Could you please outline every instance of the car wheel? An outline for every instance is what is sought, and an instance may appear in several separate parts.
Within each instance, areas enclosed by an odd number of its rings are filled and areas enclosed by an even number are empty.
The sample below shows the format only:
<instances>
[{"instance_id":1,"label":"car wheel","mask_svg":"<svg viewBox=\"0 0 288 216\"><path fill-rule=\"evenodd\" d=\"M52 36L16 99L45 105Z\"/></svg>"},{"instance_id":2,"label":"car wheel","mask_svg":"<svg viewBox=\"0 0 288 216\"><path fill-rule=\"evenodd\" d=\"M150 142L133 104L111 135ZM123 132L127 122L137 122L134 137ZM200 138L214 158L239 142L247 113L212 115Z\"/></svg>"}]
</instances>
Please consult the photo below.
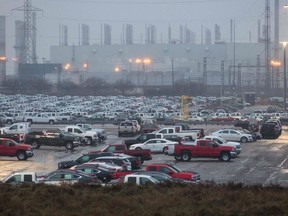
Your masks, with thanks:
<instances>
[{"instance_id":1,"label":"car wheel","mask_svg":"<svg viewBox=\"0 0 288 216\"><path fill-rule=\"evenodd\" d=\"M51 125L53 125L54 124L54 120L50 120L49 123Z\"/></svg>"},{"instance_id":2,"label":"car wheel","mask_svg":"<svg viewBox=\"0 0 288 216\"><path fill-rule=\"evenodd\" d=\"M39 143L37 141L33 141L31 145L33 149L39 149L40 147Z\"/></svg>"},{"instance_id":3,"label":"car wheel","mask_svg":"<svg viewBox=\"0 0 288 216\"><path fill-rule=\"evenodd\" d=\"M72 143L70 142L66 143L66 146L65 146L67 150L72 150L74 147Z\"/></svg>"},{"instance_id":4,"label":"car wheel","mask_svg":"<svg viewBox=\"0 0 288 216\"><path fill-rule=\"evenodd\" d=\"M240 140L240 142L245 143L249 142L247 141L249 140L245 137L242 137Z\"/></svg>"},{"instance_id":5,"label":"car wheel","mask_svg":"<svg viewBox=\"0 0 288 216\"><path fill-rule=\"evenodd\" d=\"M134 150L142 150L142 148L138 147Z\"/></svg>"},{"instance_id":6,"label":"car wheel","mask_svg":"<svg viewBox=\"0 0 288 216\"><path fill-rule=\"evenodd\" d=\"M12 120L7 120L7 124L12 124Z\"/></svg>"},{"instance_id":7,"label":"car wheel","mask_svg":"<svg viewBox=\"0 0 288 216\"><path fill-rule=\"evenodd\" d=\"M89 140L87 140L87 145L92 145L92 138L90 137L85 137Z\"/></svg>"},{"instance_id":8,"label":"car wheel","mask_svg":"<svg viewBox=\"0 0 288 216\"><path fill-rule=\"evenodd\" d=\"M187 162L191 160L191 156L190 152L185 152L187 151L183 152L182 151L181 157L182 161L183 161Z\"/></svg>"},{"instance_id":9,"label":"car wheel","mask_svg":"<svg viewBox=\"0 0 288 216\"><path fill-rule=\"evenodd\" d=\"M33 123L32 119L28 119L27 122L29 122L31 125Z\"/></svg>"},{"instance_id":10,"label":"car wheel","mask_svg":"<svg viewBox=\"0 0 288 216\"><path fill-rule=\"evenodd\" d=\"M181 161L182 159L182 157L180 156L174 156L174 157L176 161Z\"/></svg>"},{"instance_id":11,"label":"car wheel","mask_svg":"<svg viewBox=\"0 0 288 216\"><path fill-rule=\"evenodd\" d=\"M166 156L168 153L168 147L167 146L163 148L163 152Z\"/></svg>"},{"instance_id":12,"label":"car wheel","mask_svg":"<svg viewBox=\"0 0 288 216\"><path fill-rule=\"evenodd\" d=\"M231 157L229 153L225 152L221 154L221 158L220 159L225 162L226 162L230 161Z\"/></svg>"},{"instance_id":13,"label":"car wheel","mask_svg":"<svg viewBox=\"0 0 288 216\"><path fill-rule=\"evenodd\" d=\"M25 152L23 151L19 151L17 154L18 161L19 160L27 160L27 156Z\"/></svg>"}]
</instances>

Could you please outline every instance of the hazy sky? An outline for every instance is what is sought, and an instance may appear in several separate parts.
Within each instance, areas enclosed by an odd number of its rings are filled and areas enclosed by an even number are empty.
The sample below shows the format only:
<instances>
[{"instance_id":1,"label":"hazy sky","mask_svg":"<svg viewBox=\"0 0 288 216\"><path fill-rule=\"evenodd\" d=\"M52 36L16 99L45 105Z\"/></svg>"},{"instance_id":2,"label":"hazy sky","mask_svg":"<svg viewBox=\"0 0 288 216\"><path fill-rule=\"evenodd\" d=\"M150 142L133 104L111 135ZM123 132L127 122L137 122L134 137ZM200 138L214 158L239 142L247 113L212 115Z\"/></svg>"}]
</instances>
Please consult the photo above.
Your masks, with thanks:
<instances>
[{"instance_id":1,"label":"hazy sky","mask_svg":"<svg viewBox=\"0 0 288 216\"><path fill-rule=\"evenodd\" d=\"M68 25L69 31L69 44L78 44L78 25L83 23L90 26L90 44L95 44L100 43L100 28L101 24L106 23L112 25L112 43L121 43L121 33L123 24L132 24L134 27L134 43L140 43L142 33L144 42L145 24L154 24L157 28L157 41L167 42L168 36L168 26L171 25L172 31L172 38L179 39L179 24L187 25L187 27L196 33L196 41L200 42L201 25L212 30L212 38L214 38L214 25L219 24L221 28L222 39L226 41L230 41L230 19L235 19L236 25L236 40L240 42L248 42L250 31L252 36L252 41L256 41L257 35L257 22L260 18L264 25L264 20L265 0L32 0L33 6L44 10L38 13L37 26L37 55L39 59L45 58L50 59L49 49L50 45L59 45L59 24L63 24ZM14 24L15 20L23 20L24 12L11 10L24 5L24 0L0 0L0 15L7 16L7 54L8 58L12 58L14 54L13 48L15 33L15 28ZM280 7L280 39L288 37L288 33L284 33L284 26L288 24L288 16L283 7L284 4L288 4L288 0L281 0ZM272 10L271 17L272 19L271 23L273 31L273 19L274 13ZM274 1L270 0L272 9L274 8Z\"/></svg>"}]
</instances>

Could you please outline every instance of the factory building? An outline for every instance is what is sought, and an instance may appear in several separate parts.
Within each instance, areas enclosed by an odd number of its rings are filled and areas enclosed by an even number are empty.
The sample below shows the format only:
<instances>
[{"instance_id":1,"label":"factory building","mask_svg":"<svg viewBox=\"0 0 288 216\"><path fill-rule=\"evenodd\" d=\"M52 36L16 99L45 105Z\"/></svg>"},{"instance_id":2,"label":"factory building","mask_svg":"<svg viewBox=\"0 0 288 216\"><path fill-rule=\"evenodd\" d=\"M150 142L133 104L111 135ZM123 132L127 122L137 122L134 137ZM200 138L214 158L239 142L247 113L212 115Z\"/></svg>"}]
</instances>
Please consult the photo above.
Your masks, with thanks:
<instances>
[{"instance_id":1,"label":"factory building","mask_svg":"<svg viewBox=\"0 0 288 216\"><path fill-rule=\"evenodd\" d=\"M82 81L91 77L96 77L103 78L108 82L114 82L120 79L128 80L137 85L171 85L173 82L186 81L201 83L205 85L217 85L249 87L256 86L263 88L265 84L265 58L263 52L266 46L262 43L218 43L214 44L153 44L113 45L69 46L52 46L50 49L50 55L51 63L61 63L64 67L69 64L69 67L63 70L63 74L71 74L71 76L80 76ZM274 78L274 85L282 79L278 73ZM223 63L224 69L220 69ZM281 83L276 84L281 86Z\"/></svg>"}]
</instances>

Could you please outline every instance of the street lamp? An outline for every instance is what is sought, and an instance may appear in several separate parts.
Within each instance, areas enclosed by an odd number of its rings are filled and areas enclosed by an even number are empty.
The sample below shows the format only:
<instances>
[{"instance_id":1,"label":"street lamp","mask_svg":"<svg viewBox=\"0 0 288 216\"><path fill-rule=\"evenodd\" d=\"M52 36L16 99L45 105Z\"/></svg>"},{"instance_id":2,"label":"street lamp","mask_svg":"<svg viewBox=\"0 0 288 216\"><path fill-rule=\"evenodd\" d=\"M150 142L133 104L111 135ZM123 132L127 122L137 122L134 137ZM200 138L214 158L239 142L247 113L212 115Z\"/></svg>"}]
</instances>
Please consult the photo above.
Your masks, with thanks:
<instances>
[{"instance_id":1,"label":"street lamp","mask_svg":"<svg viewBox=\"0 0 288 216\"><path fill-rule=\"evenodd\" d=\"M83 69L86 71L88 68L88 63L84 63L83 65Z\"/></svg>"},{"instance_id":2,"label":"street lamp","mask_svg":"<svg viewBox=\"0 0 288 216\"><path fill-rule=\"evenodd\" d=\"M129 59L129 72L130 82L132 85L132 59Z\"/></svg>"},{"instance_id":3,"label":"street lamp","mask_svg":"<svg viewBox=\"0 0 288 216\"><path fill-rule=\"evenodd\" d=\"M72 66L68 63L64 65L64 67L65 71L69 71L71 67Z\"/></svg>"},{"instance_id":4,"label":"street lamp","mask_svg":"<svg viewBox=\"0 0 288 216\"><path fill-rule=\"evenodd\" d=\"M142 62L142 60L141 59L137 59L136 58L135 63L138 64L137 78L138 87L140 84L140 76L139 78L140 74L140 65Z\"/></svg>"},{"instance_id":5,"label":"street lamp","mask_svg":"<svg viewBox=\"0 0 288 216\"><path fill-rule=\"evenodd\" d=\"M147 86L147 80L148 80L147 76L147 72L146 69L147 69L146 65L150 65L151 64L151 60L147 58L145 59L143 59L143 67L145 75L145 83Z\"/></svg>"},{"instance_id":6,"label":"street lamp","mask_svg":"<svg viewBox=\"0 0 288 216\"><path fill-rule=\"evenodd\" d=\"M286 73L286 46L288 43L288 42L282 42L284 50L283 64L284 70L284 109L286 112L287 104L286 106L287 91L286 93L287 88Z\"/></svg>"}]
</instances>

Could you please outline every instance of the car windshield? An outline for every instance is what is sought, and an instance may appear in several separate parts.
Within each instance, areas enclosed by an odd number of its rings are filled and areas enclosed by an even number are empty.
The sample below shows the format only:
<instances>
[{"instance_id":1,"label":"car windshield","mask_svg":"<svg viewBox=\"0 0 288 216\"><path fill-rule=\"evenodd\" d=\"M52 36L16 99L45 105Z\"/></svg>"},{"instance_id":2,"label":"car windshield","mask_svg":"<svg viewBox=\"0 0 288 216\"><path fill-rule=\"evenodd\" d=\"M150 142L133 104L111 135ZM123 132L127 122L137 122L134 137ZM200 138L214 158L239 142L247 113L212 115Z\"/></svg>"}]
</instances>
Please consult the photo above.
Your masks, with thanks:
<instances>
[{"instance_id":1,"label":"car windshield","mask_svg":"<svg viewBox=\"0 0 288 216\"><path fill-rule=\"evenodd\" d=\"M182 171L178 168L172 165L167 165L176 172L178 172L176 173L180 172Z\"/></svg>"},{"instance_id":2,"label":"car windshield","mask_svg":"<svg viewBox=\"0 0 288 216\"><path fill-rule=\"evenodd\" d=\"M90 130L92 130L92 127L90 125L86 125L83 127L81 127L87 131Z\"/></svg>"},{"instance_id":3,"label":"car windshield","mask_svg":"<svg viewBox=\"0 0 288 216\"><path fill-rule=\"evenodd\" d=\"M152 177L160 182L172 181L171 180L170 178L163 177L165 176L155 175L151 175L151 177Z\"/></svg>"},{"instance_id":4,"label":"car windshield","mask_svg":"<svg viewBox=\"0 0 288 216\"><path fill-rule=\"evenodd\" d=\"M65 131L61 131L61 135L62 134L65 136L74 136L70 133Z\"/></svg>"},{"instance_id":5,"label":"car windshield","mask_svg":"<svg viewBox=\"0 0 288 216\"><path fill-rule=\"evenodd\" d=\"M220 137L217 138L217 139L224 144L225 143L227 143L227 141Z\"/></svg>"}]
</instances>

